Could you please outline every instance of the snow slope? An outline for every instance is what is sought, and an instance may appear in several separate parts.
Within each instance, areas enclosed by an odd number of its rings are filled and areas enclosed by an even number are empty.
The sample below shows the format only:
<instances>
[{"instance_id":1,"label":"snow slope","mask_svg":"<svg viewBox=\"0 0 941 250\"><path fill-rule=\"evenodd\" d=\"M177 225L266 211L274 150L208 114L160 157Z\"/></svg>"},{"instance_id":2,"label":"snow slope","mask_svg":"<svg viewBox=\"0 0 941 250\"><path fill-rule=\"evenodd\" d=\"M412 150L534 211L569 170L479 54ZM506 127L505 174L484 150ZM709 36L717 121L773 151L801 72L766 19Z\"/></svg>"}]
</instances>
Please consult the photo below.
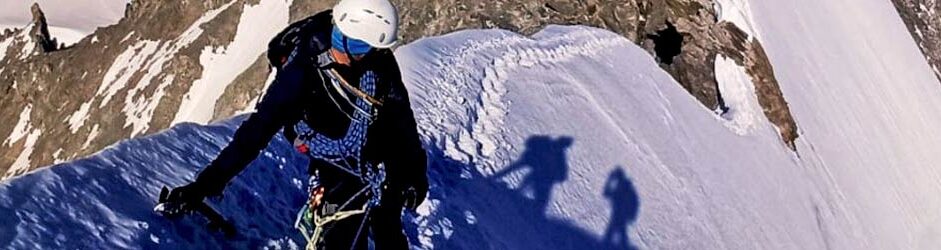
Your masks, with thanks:
<instances>
[{"instance_id":1,"label":"snow slope","mask_svg":"<svg viewBox=\"0 0 941 250\"><path fill-rule=\"evenodd\" d=\"M741 136L725 125L728 121L701 107L640 48L616 34L594 28L553 26L529 39L506 31L468 31L420 41L397 50L423 136L432 159L429 173L433 187L429 199L416 214L407 214L409 237L422 248L507 249L621 249L632 246L646 248L797 248L818 242L816 232L801 229L817 227L806 198L815 196L810 184L800 173L793 155L780 143L772 126L765 121ZM125 142L86 160L64 164L11 180L0 188L3 208L12 213L6 239L14 249L35 243L47 247L103 245L117 247L189 247L199 238L210 238L197 247L246 247L302 245L289 225L294 209L300 202L303 164L281 139L272 144L265 155L231 185L219 207L248 232L235 242L201 231L197 217L179 224L159 219L148 210L161 184L180 185L217 152L229 136L237 121L206 127L185 124L163 134ZM70 226L69 237L53 240L62 226ZM263 210L252 204L278 204Z\"/></svg>"},{"instance_id":2,"label":"snow slope","mask_svg":"<svg viewBox=\"0 0 941 250\"><path fill-rule=\"evenodd\" d=\"M833 247L852 249L936 249L940 248L941 208L941 154L941 132L937 129L941 121L941 86L890 2L877 0L835 0L831 1L796 0L792 1L751 1L759 38L766 48L785 97L802 131L797 145L805 167L812 176L826 176L817 184L831 187L826 205L836 210L824 220L823 230L832 240Z\"/></svg>"},{"instance_id":3,"label":"snow slope","mask_svg":"<svg viewBox=\"0 0 941 250\"><path fill-rule=\"evenodd\" d=\"M16 249L194 249L233 247L257 249L270 244L284 245L279 240L295 236L290 229L295 207L303 203L300 186L303 168L297 168L303 159L291 153L289 147L272 147L227 189L226 198L217 204L224 214L250 219L237 219L242 237L229 240L205 230L199 218L187 218L179 222L173 222L151 213L156 193L162 185L181 185L193 178L194 172L211 158L230 137L239 119L216 125L201 127L189 124L180 125L159 135L126 141L107 149L93 157L48 168L16 178L1 185L0 215L0 247ZM277 140L276 145L285 144Z\"/></svg>"},{"instance_id":4,"label":"snow slope","mask_svg":"<svg viewBox=\"0 0 941 250\"><path fill-rule=\"evenodd\" d=\"M817 234L807 228L814 229L813 211L805 199L816 194L798 170L795 158L777 138L773 126L759 118L753 130L740 133L725 125L728 121L703 108L661 69L646 52L613 33L589 28L552 26L529 39L508 32L486 31L461 32L438 39L426 39L399 50L406 79L411 79L420 124L433 128L424 130L435 159L431 169L438 177L428 211L419 220L425 231L418 233L420 241L444 249L622 249L628 246L644 248L748 249L761 248L812 248L819 243Z\"/></svg>"},{"instance_id":5,"label":"snow slope","mask_svg":"<svg viewBox=\"0 0 941 250\"><path fill-rule=\"evenodd\" d=\"M642 248L689 249L936 249L938 212L939 170L932 168L941 137L930 125L941 124L941 90L912 42L904 39L904 26L890 16L891 6L867 0L843 9L847 16L831 15L840 0L815 7L800 1L753 2L743 13L756 13L754 35L767 46L781 85L803 131L796 155L779 140L774 127L763 118L744 70L725 58L718 58L716 75L732 110L722 117L704 108L663 71L644 50L612 32L586 27L551 26L529 38L501 30L470 30L417 41L396 50L430 162L429 176L432 187L428 200L414 213L406 213L406 232L416 249L619 249ZM207 126L183 123L164 133L123 142L87 159L61 164L12 179L0 185L0 226L0 246L11 248L293 248L304 245L290 225L304 194L304 162L279 135L253 164L229 186L223 199L212 204L234 219L242 234L233 240L205 231L197 215L173 223L150 212L160 186L184 184L224 146L242 117ZM799 20L773 11L801 9Z\"/></svg>"}]
</instances>

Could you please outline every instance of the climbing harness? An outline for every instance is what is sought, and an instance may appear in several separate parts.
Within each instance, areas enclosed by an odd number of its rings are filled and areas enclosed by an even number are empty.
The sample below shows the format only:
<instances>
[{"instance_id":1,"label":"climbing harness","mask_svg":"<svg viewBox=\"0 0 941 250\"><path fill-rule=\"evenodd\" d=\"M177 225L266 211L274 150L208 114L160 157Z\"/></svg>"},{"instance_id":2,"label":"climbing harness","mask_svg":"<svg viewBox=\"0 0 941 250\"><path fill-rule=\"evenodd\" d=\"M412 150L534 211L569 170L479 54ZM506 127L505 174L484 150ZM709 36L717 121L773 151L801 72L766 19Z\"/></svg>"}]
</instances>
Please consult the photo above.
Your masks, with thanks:
<instances>
[{"instance_id":1,"label":"climbing harness","mask_svg":"<svg viewBox=\"0 0 941 250\"><path fill-rule=\"evenodd\" d=\"M323 237L330 228L330 224L359 215L363 217L353 242L354 246L360 238L371 208L378 206L382 192L381 186L385 178L384 166L380 164L375 166L361 159L362 147L366 144L369 126L374 122L377 116L377 107L383 103L375 98L377 78L374 71L366 71L360 79L360 90L351 85L333 69L321 66L320 75L328 96L333 102L351 121L346 133L341 138L331 138L313 130L303 121L296 124L294 128L298 136L295 142L295 147L302 148L311 159L319 160L360 180L365 186L341 205L323 202L324 188L320 184L318 172L312 173L309 183L309 199L298 213L295 226L303 235L308 242L307 249L316 249L323 245ZM362 207L350 208L350 203L364 196L368 200ZM352 107L352 113L344 111L342 103ZM353 95L352 99L347 93Z\"/></svg>"}]
</instances>

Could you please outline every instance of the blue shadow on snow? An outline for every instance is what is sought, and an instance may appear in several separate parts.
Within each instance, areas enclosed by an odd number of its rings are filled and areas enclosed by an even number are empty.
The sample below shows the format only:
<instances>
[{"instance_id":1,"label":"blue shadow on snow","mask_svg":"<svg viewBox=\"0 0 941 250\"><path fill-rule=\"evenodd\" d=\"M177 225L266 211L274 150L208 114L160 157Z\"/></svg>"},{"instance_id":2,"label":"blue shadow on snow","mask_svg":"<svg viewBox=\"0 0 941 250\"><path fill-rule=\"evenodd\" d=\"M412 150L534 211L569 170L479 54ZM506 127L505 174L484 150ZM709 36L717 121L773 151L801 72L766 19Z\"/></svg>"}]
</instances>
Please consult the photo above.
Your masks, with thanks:
<instances>
[{"instance_id":1,"label":"blue shadow on snow","mask_svg":"<svg viewBox=\"0 0 941 250\"><path fill-rule=\"evenodd\" d=\"M210 202L224 215L234 220L240 234L232 239L206 229L205 219L199 216L187 216L178 220L169 220L155 214L152 210L161 187L165 185L181 185L190 181L196 172L211 160L228 141L242 117L217 124L206 126L183 124L157 135L128 140L111 147L92 157L50 167L0 183L0 248L29 249L256 249L272 245L280 245L289 240L304 242L292 225L295 213L304 201L303 187L297 180L306 180L306 160L296 154L281 136L277 136L260 157L229 185L222 200Z\"/></svg>"},{"instance_id":2,"label":"blue shadow on snow","mask_svg":"<svg viewBox=\"0 0 941 250\"><path fill-rule=\"evenodd\" d=\"M411 218L415 220L427 220L429 229L420 229L413 225L407 225L412 242L418 241L419 230L439 231L430 235L435 249L635 249L628 239L628 226L636 220L639 212L639 198L633 184L624 171L619 167L610 173L602 195L611 202L612 208L606 232L599 237L563 219L548 217L547 212L552 191L555 186L567 180L569 168L565 151L572 146L574 140L570 137L553 138L549 136L539 135L527 138L526 147L519 159L491 177L484 176L475 167L450 158L439 148L428 148L432 161L429 168L432 184L431 198L440 202L434 213L424 218ZM529 170L517 189L508 188L501 178L511 173L525 170Z\"/></svg>"}]
</instances>

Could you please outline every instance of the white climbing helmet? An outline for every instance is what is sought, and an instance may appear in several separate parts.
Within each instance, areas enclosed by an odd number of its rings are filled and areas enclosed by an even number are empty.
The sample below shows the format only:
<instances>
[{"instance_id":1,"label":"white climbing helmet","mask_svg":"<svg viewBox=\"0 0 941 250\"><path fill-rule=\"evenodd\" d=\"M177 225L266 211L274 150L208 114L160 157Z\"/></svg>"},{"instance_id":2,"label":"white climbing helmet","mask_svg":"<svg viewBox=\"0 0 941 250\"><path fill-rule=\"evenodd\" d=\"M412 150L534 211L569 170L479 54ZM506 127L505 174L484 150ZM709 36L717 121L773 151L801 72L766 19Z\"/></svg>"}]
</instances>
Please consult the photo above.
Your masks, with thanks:
<instances>
[{"instance_id":1,"label":"white climbing helmet","mask_svg":"<svg viewBox=\"0 0 941 250\"><path fill-rule=\"evenodd\" d=\"M376 48L391 48L397 41L398 19L398 12L389 0L342 0L333 8L333 20L335 24L344 35L351 38L363 41Z\"/></svg>"}]
</instances>

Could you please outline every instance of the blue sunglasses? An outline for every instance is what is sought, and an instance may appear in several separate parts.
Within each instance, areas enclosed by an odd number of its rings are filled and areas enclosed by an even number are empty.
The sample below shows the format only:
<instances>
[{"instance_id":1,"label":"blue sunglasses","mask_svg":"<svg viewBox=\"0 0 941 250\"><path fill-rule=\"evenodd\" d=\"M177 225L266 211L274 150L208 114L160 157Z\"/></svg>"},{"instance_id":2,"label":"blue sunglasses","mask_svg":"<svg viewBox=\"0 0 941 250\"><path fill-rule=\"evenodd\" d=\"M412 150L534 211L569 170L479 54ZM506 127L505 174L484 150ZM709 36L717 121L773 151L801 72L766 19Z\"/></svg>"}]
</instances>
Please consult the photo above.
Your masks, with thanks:
<instances>
[{"instance_id":1,"label":"blue sunglasses","mask_svg":"<svg viewBox=\"0 0 941 250\"><path fill-rule=\"evenodd\" d=\"M367 54L372 48L369 44L361 40L350 38L342 34L338 27L334 26L332 33L332 47L344 53L356 56L363 55Z\"/></svg>"}]
</instances>

